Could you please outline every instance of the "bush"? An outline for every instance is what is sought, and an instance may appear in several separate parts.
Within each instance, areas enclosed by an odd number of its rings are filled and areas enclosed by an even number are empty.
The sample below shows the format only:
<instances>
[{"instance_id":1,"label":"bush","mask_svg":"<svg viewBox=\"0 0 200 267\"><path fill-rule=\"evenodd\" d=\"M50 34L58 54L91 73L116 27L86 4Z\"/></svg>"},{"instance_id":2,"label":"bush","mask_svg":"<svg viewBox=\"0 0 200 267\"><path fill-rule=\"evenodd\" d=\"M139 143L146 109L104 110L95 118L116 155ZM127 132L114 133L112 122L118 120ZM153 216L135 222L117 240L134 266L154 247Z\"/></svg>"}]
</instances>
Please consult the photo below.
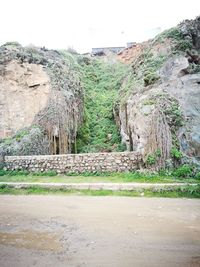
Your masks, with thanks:
<instances>
[{"instance_id":1,"label":"bush","mask_svg":"<svg viewBox=\"0 0 200 267\"><path fill-rule=\"evenodd\" d=\"M188 165L184 165L180 167L175 170L174 170L172 174L177 177L182 177L187 178L191 177L193 173L192 171L192 167Z\"/></svg>"},{"instance_id":2,"label":"bush","mask_svg":"<svg viewBox=\"0 0 200 267\"><path fill-rule=\"evenodd\" d=\"M175 50L179 51L183 51L184 52L189 49L189 50L192 49L192 44L187 40L180 40L177 44L175 48Z\"/></svg>"},{"instance_id":3,"label":"bush","mask_svg":"<svg viewBox=\"0 0 200 267\"><path fill-rule=\"evenodd\" d=\"M2 169L0 171L0 176L3 176L7 174L8 172Z\"/></svg>"},{"instance_id":4,"label":"bush","mask_svg":"<svg viewBox=\"0 0 200 267\"><path fill-rule=\"evenodd\" d=\"M148 165L152 165L156 163L156 157L153 155L149 154L147 157L146 162Z\"/></svg>"},{"instance_id":5,"label":"bush","mask_svg":"<svg viewBox=\"0 0 200 267\"><path fill-rule=\"evenodd\" d=\"M144 80L145 86L147 86L153 84L158 80L159 80L160 77L155 73L148 73L144 75Z\"/></svg>"},{"instance_id":6,"label":"bush","mask_svg":"<svg viewBox=\"0 0 200 267\"><path fill-rule=\"evenodd\" d=\"M195 175L196 180L197 179L200 179L200 172L197 172Z\"/></svg>"},{"instance_id":7,"label":"bush","mask_svg":"<svg viewBox=\"0 0 200 267\"><path fill-rule=\"evenodd\" d=\"M181 159L183 155L182 152L177 149L178 148L173 147L170 152L170 153L172 157L172 158L177 159Z\"/></svg>"}]
</instances>

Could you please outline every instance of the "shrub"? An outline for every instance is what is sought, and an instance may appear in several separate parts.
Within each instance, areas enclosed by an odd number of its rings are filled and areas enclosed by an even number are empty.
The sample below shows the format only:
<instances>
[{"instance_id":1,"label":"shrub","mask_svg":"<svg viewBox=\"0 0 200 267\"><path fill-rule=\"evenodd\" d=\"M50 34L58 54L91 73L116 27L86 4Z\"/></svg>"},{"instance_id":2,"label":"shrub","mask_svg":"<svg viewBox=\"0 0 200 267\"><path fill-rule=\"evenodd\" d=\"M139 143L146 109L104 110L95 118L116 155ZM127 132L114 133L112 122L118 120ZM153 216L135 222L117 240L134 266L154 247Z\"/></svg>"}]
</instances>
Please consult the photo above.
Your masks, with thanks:
<instances>
[{"instance_id":1,"label":"shrub","mask_svg":"<svg viewBox=\"0 0 200 267\"><path fill-rule=\"evenodd\" d=\"M195 175L196 180L197 179L200 179L200 172L197 172Z\"/></svg>"},{"instance_id":2,"label":"shrub","mask_svg":"<svg viewBox=\"0 0 200 267\"><path fill-rule=\"evenodd\" d=\"M172 38L177 40L181 40L183 37L183 36L179 29L177 28L172 28L170 29L165 31L164 34L167 38Z\"/></svg>"},{"instance_id":3,"label":"shrub","mask_svg":"<svg viewBox=\"0 0 200 267\"><path fill-rule=\"evenodd\" d=\"M170 152L170 153L172 157L172 158L177 159L181 159L183 155L181 151L180 151L175 147L173 147Z\"/></svg>"},{"instance_id":4,"label":"shrub","mask_svg":"<svg viewBox=\"0 0 200 267\"><path fill-rule=\"evenodd\" d=\"M180 167L173 171L173 175L177 177L182 177L187 178L192 176L192 167L188 165L184 165Z\"/></svg>"},{"instance_id":5,"label":"shrub","mask_svg":"<svg viewBox=\"0 0 200 267\"><path fill-rule=\"evenodd\" d=\"M3 176L7 174L8 172L5 170L1 169L0 172L0 176Z\"/></svg>"},{"instance_id":6,"label":"shrub","mask_svg":"<svg viewBox=\"0 0 200 267\"><path fill-rule=\"evenodd\" d=\"M156 157L153 155L149 154L147 157L146 162L148 165L152 165L156 163Z\"/></svg>"},{"instance_id":7,"label":"shrub","mask_svg":"<svg viewBox=\"0 0 200 267\"><path fill-rule=\"evenodd\" d=\"M179 51L183 51L184 52L189 49L189 50L192 49L192 45L191 42L190 42L187 40L180 40L177 44L175 48L175 50Z\"/></svg>"},{"instance_id":8,"label":"shrub","mask_svg":"<svg viewBox=\"0 0 200 267\"><path fill-rule=\"evenodd\" d=\"M155 37L155 41L158 42L164 42L166 38L169 38L174 40L179 41L184 38L183 37L183 36L181 32L178 28L175 27L167 30L166 30L163 32L159 34Z\"/></svg>"},{"instance_id":9,"label":"shrub","mask_svg":"<svg viewBox=\"0 0 200 267\"><path fill-rule=\"evenodd\" d=\"M159 80L160 77L155 73L148 73L144 75L144 82L145 86L147 86L153 84L158 80Z\"/></svg>"}]
</instances>

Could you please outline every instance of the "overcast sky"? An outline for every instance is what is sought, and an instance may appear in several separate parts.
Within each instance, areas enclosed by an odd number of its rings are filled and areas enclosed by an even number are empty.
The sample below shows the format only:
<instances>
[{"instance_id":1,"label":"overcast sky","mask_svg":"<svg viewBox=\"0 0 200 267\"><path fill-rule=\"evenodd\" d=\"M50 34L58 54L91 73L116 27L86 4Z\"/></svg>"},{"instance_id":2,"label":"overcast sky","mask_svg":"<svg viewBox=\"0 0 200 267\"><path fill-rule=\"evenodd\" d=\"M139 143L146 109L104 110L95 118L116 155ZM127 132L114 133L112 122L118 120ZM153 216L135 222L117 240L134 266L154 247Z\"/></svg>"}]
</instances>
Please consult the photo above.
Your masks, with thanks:
<instances>
[{"instance_id":1,"label":"overcast sky","mask_svg":"<svg viewBox=\"0 0 200 267\"><path fill-rule=\"evenodd\" d=\"M0 18L0 44L10 41L17 41L23 45L33 44L37 46L45 46L48 48L65 48L72 47L79 52L85 52L90 51L92 47L111 46L124 46L126 42L135 41L140 42L152 37L161 30L172 27L185 19L190 19L194 18L200 14L200 0L192 0L188 1L184 0L124 0L0 0L0 7L1 11Z\"/></svg>"}]
</instances>

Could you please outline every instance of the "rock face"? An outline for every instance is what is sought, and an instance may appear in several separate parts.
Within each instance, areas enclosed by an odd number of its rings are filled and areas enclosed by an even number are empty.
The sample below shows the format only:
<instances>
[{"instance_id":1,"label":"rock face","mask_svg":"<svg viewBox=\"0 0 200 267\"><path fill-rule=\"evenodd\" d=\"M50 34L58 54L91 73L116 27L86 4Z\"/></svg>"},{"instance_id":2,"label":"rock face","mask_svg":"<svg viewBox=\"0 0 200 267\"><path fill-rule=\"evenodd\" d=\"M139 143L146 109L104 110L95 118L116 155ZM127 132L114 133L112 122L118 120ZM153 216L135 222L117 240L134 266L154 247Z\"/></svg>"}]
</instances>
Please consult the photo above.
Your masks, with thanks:
<instances>
[{"instance_id":1,"label":"rock face","mask_svg":"<svg viewBox=\"0 0 200 267\"><path fill-rule=\"evenodd\" d=\"M0 47L0 138L3 138L0 144L0 153L11 155L42 154L59 154L72 152L78 129L82 122L83 106L83 91L81 86L80 77L78 70L68 54L43 48L28 47L24 48L20 45L16 43L8 43Z\"/></svg>"},{"instance_id":2,"label":"rock face","mask_svg":"<svg viewBox=\"0 0 200 267\"><path fill-rule=\"evenodd\" d=\"M5 138L14 135L17 131L26 127L30 127L32 124L36 115L46 106L50 93L50 80L47 74L43 69L41 65L24 63L20 64L16 61L12 60L7 64L1 66L0 83L0 122L0 138Z\"/></svg>"},{"instance_id":3,"label":"rock face","mask_svg":"<svg viewBox=\"0 0 200 267\"><path fill-rule=\"evenodd\" d=\"M182 57L178 58L174 59L175 66L172 71L166 72L168 73L163 80L162 87L163 90L168 92L172 96L177 99L183 114L184 121L183 126L179 128L178 133L178 137L182 151L190 157L195 157L200 160L200 74L189 74L179 77L182 72L189 66L187 61L188 66L186 66L186 58ZM167 67L168 69L168 64L166 64L161 71L162 73ZM166 81L166 76L168 78Z\"/></svg>"},{"instance_id":4,"label":"rock face","mask_svg":"<svg viewBox=\"0 0 200 267\"><path fill-rule=\"evenodd\" d=\"M200 16L196 20L183 22L177 28L169 30L148 43L146 51L143 45L143 50L136 48L136 54L131 51L132 59L132 70L121 90L121 98L123 98L119 106L119 117L117 118L120 126L122 140L126 145L128 150L142 153L144 161L146 165L155 165L159 168L165 167L172 162L180 160L181 157L179 151L186 156L184 160L189 159L198 163L200 159L200 63L198 60L200 49L199 37L200 35ZM127 84L129 88L128 94L123 93L127 90ZM166 49L163 48L166 43Z\"/></svg>"}]
</instances>

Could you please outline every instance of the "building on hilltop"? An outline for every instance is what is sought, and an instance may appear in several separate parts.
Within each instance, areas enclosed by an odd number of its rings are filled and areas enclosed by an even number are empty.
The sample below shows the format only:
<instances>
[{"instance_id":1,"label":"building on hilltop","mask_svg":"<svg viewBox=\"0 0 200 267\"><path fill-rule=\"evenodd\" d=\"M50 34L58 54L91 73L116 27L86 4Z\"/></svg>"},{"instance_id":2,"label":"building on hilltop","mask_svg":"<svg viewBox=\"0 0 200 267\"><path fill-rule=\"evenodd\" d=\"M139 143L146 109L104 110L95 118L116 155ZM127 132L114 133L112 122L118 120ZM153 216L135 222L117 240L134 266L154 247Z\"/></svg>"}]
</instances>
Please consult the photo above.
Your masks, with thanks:
<instances>
[{"instance_id":1,"label":"building on hilltop","mask_svg":"<svg viewBox=\"0 0 200 267\"><path fill-rule=\"evenodd\" d=\"M126 48L124 47L102 47L100 48L92 48L92 50L91 54L94 56L102 56L106 54L106 52L110 52L118 54L116 53L118 53L122 50Z\"/></svg>"},{"instance_id":2,"label":"building on hilltop","mask_svg":"<svg viewBox=\"0 0 200 267\"><path fill-rule=\"evenodd\" d=\"M136 42L128 42L126 47L106 47L92 48L92 50L91 54L94 56L102 56L106 55L107 52L111 52L117 54L121 53L124 49L130 48L136 45Z\"/></svg>"}]
</instances>

